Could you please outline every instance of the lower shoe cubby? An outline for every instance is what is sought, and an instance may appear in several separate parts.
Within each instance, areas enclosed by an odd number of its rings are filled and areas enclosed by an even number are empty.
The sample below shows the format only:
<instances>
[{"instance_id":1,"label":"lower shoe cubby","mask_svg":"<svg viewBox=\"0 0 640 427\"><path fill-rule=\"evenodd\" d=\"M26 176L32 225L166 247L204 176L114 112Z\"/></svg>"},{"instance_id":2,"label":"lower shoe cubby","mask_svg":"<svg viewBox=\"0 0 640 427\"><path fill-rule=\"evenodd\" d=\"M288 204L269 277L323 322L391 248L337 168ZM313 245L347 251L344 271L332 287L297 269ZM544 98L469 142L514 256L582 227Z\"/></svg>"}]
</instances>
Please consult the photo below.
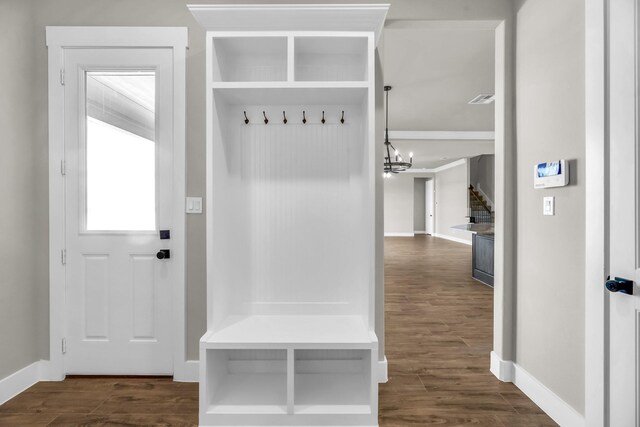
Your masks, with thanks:
<instances>
[{"instance_id":1,"label":"lower shoe cubby","mask_svg":"<svg viewBox=\"0 0 640 427\"><path fill-rule=\"evenodd\" d=\"M259 349L208 349L206 353L206 389L205 396L208 414L287 414L287 350Z\"/></svg>"},{"instance_id":2,"label":"lower shoe cubby","mask_svg":"<svg viewBox=\"0 0 640 427\"><path fill-rule=\"evenodd\" d=\"M371 350L315 349L295 350L294 379L294 414L370 414L373 389L371 373Z\"/></svg>"}]
</instances>

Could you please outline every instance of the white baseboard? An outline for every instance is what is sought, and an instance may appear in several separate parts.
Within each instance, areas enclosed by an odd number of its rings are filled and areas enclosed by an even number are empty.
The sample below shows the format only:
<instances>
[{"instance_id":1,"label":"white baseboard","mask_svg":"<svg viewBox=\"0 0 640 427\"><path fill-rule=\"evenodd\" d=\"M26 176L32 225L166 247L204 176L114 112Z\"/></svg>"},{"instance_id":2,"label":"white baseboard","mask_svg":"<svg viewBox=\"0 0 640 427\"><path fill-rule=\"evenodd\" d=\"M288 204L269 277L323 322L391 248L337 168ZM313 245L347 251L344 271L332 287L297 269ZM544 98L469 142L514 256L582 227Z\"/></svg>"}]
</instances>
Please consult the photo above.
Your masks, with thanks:
<instances>
[{"instance_id":1,"label":"white baseboard","mask_svg":"<svg viewBox=\"0 0 640 427\"><path fill-rule=\"evenodd\" d=\"M380 361L379 359L378 364L378 368L377 375L378 383L384 383L388 382L388 362L386 357L385 355L384 360Z\"/></svg>"},{"instance_id":2,"label":"white baseboard","mask_svg":"<svg viewBox=\"0 0 640 427\"><path fill-rule=\"evenodd\" d=\"M183 368L179 374L177 373L174 374L174 381L179 382L199 382L199 360L186 360Z\"/></svg>"},{"instance_id":3,"label":"white baseboard","mask_svg":"<svg viewBox=\"0 0 640 427\"><path fill-rule=\"evenodd\" d=\"M472 245L472 241L470 241L447 235L434 233L433 236L435 237L444 239L468 245Z\"/></svg>"},{"instance_id":4,"label":"white baseboard","mask_svg":"<svg viewBox=\"0 0 640 427\"><path fill-rule=\"evenodd\" d=\"M41 380L41 361L37 361L2 379L0 379L0 405L3 404Z\"/></svg>"},{"instance_id":5,"label":"white baseboard","mask_svg":"<svg viewBox=\"0 0 640 427\"><path fill-rule=\"evenodd\" d=\"M505 361L499 358L496 353L491 352L491 371L498 379L508 382L512 382L526 395L559 425L563 427L585 427L585 418L573 408L524 369L518 365L510 361Z\"/></svg>"},{"instance_id":6,"label":"white baseboard","mask_svg":"<svg viewBox=\"0 0 640 427\"><path fill-rule=\"evenodd\" d=\"M500 358L493 350L490 355L490 371L500 380L504 382L513 382L515 377L514 368L515 366L513 362L509 361L505 361Z\"/></svg>"},{"instance_id":7,"label":"white baseboard","mask_svg":"<svg viewBox=\"0 0 640 427\"><path fill-rule=\"evenodd\" d=\"M429 234L426 231L422 230L416 230L418 231L414 231L414 235L415 235L421 234L419 235Z\"/></svg>"},{"instance_id":8,"label":"white baseboard","mask_svg":"<svg viewBox=\"0 0 640 427\"><path fill-rule=\"evenodd\" d=\"M50 361L45 360L41 360L31 364L4 378L0 379L0 406L6 402L40 381L60 381L64 379L57 370L52 368ZM195 360L186 361L183 372L174 376L174 380L180 382L199 382L199 361Z\"/></svg>"},{"instance_id":9,"label":"white baseboard","mask_svg":"<svg viewBox=\"0 0 640 427\"><path fill-rule=\"evenodd\" d=\"M384 235L386 237L414 237L414 233L389 233L385 232Z\"/></svg>"}]
</instances>

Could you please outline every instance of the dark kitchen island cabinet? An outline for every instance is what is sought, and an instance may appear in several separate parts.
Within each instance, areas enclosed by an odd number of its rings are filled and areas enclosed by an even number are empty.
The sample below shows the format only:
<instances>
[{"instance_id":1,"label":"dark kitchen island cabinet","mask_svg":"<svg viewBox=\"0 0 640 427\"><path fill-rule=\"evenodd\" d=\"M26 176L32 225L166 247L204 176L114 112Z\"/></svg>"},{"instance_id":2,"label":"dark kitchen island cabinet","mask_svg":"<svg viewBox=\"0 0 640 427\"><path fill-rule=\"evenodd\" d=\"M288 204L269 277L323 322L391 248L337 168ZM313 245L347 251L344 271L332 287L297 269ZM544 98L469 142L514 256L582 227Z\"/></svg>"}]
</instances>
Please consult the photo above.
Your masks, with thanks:
<instances>
[{"instance_id":1,"label":"dark kitchen island cabinet","mask_svg":"<svg viewBox=\"0 0 640 427\"><path fill-rule=\"evenodd\" d=\"M474 233L472 237L472 276L476 279L488 285L493 287L494 281L494 234L478 234Z\"/></svg>"}]
</instances>

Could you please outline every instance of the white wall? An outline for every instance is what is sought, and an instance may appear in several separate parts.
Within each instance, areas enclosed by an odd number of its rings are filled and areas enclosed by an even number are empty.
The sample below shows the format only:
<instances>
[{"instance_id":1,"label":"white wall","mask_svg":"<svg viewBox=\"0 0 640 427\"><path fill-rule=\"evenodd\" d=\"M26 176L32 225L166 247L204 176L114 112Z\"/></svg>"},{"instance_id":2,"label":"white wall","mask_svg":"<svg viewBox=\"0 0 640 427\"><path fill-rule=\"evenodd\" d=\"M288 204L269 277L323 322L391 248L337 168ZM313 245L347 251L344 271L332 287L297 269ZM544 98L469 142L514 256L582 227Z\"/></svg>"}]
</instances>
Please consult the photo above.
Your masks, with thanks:
<instances>
[{"instance_id":1,"label":"white wall","mask_svg":"<svg viewBox=\"0 0 640 427\"><path fill-rule=\"evenodd\" d=\"M469 222L467 217L468 213L468 165L465 163L436 173L435 178L435 232L438 237L448 237L462 240L467 242L471 242L471 233L464 231L450 228L453 226L464 224Z\"/></svg>"},{"instance_id":2,"label":"white wall","mask_svg":"<svg viewBox=\"0 0 640 427\"><path fill-rule=\"evenodd\" d=\"M584 414L584 299L583 294L585 262L585 189L584 185L585 135L584 89L585 3L580 0L520 0L516 7L517 19L516 85L517 99L516 117L517 139L517 337L516 362L579 412ZM571 184L567 187L544 190L534 190L531 170L534 163L559 158L571 159ZM556 196L556 216L542 216L542 196Z\"/></svg>"},{"instance_id":3,"label":"white wall","mask_svg":"<svg viewBox=\"0 0 640 427\"><path fill-rule=\"evenodd\" d=\"M394 234L412 234L414 230L414 224L413 220L414 212L414 194L413 181L415 177L413 174L396 174L388 178L384 179L384 231L385 235Z\"/></svg>"},{"instance_id":4,"label":"white wall","mask_svg":"<svg viewBox=\"0 0 640 427\"><path fill-rule=\"evenodd\" d=\"M44 314L40 309L37 289L42 272L48 269L47 263L40 264L38 240L38 231L44 229L37 219L36 187L37 183L36 146L34 142L34 124L38 121L33 102L33 85L34 71L32 7L32 1L0 1L0 51L2 55L2 65L0 69L0 182L0 199L2 203L0 210L0 235L2 239L0 252L0 379L40 359L42 346L41 341L45 332L42 328Z\"/></svg>"}]
</instances>

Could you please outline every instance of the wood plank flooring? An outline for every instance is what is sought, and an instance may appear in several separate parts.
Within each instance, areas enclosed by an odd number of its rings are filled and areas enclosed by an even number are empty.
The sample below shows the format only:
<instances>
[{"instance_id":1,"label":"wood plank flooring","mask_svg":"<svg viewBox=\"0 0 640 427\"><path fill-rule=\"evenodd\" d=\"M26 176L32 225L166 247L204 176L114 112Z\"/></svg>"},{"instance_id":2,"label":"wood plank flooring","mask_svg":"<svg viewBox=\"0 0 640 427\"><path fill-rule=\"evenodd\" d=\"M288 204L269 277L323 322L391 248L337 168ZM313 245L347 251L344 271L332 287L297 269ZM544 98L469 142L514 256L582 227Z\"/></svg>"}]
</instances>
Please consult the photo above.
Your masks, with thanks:
<instances>
[{"instance_id":1,"label":"wood plank flooring","mask_svg":"<svg viewBox=\"0 0 640 427\"><path fill-rule=\"evenodd\" d=\"M386 316L386 351L389 362L389 382L380 386L380 425L384 427L441 425L446 426L476 425L504 427L553 426L557 425L514 386L498 381L489 371L489 354L492 342L492 290L471 279L471 250L468 246L420 235L415 238L385 238ZM198 402L197 384L172 382L170 378L68 377L64 382L40 382L0 407L0 426L197 426Z\"/></svg>"},{"instance_id":2,"label":"wood plank flooring","mask_svg":"<svg viewBox=\"0 0 640 427\"><path fill-rule=\"evenodd\" d=\"M385 427L438 425L447 426L474 425L515 427L536 426L557 426L552 420L512 384L499 381L489 371L490 354L492 343L493 290L471 278L471 247L430 236L417 236L413 238L385 238L385 323L386 353L389 365L389 382L380 386L380 425Z\"/></svg>"}]
</instances>

